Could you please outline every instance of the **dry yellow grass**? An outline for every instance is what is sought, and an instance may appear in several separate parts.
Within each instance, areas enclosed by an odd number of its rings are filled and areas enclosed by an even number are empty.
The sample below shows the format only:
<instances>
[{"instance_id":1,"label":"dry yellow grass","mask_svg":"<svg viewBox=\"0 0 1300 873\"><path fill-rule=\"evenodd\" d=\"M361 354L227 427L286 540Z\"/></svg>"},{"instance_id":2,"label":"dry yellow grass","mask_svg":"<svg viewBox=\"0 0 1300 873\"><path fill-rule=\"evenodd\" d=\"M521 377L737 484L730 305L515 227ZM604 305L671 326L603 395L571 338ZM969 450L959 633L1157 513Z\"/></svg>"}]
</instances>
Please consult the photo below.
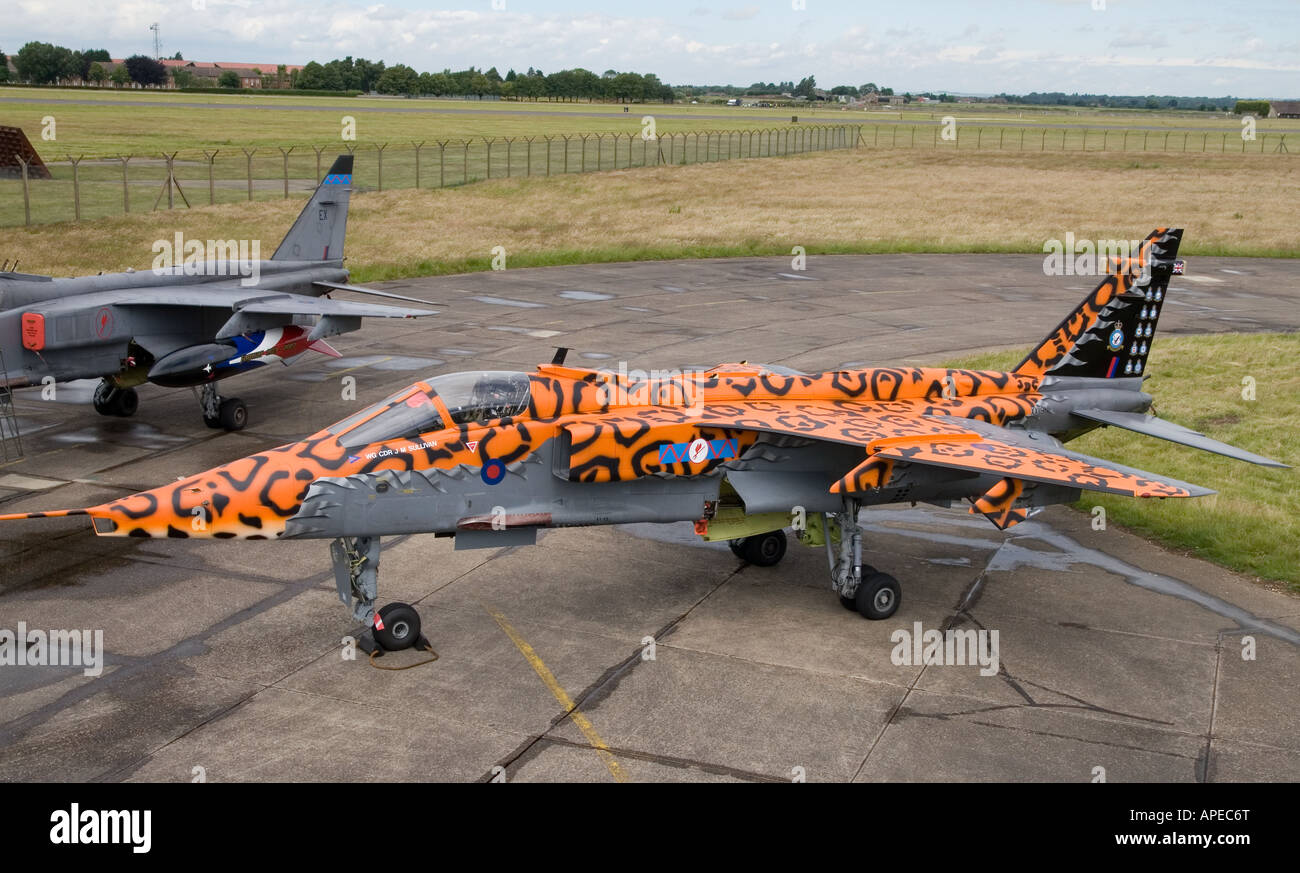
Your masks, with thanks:
<instances>
[{"instance_id":1,"label":"dry yellow grass","mask_svg":"<svg viewBox=\"0 0 1300 873\"><path fill-rule=\"evenodd\" d=\"M1284 156L1121 155L862 150L768 159L530 179L495 180L459 188L365 194L354 198L346 254L358 280L484 268L493 246L505 246L511 265L738 254L787 253L797 244L812 252L955 251L1041 251L1044 241L1072 231L1080 237L1129 239L1168 222L1186 227L1184 253L1289 256L1300 254L1300 228L1293 219L1300 192L1300 161ZM4 257L21 257L23 269L63 275L149 265L152 242L180 230L190 237L260 238L267 257L303 204L301 199L133 215L81 225L50 225L7 233Z\"/></svg>"}]
</instances>

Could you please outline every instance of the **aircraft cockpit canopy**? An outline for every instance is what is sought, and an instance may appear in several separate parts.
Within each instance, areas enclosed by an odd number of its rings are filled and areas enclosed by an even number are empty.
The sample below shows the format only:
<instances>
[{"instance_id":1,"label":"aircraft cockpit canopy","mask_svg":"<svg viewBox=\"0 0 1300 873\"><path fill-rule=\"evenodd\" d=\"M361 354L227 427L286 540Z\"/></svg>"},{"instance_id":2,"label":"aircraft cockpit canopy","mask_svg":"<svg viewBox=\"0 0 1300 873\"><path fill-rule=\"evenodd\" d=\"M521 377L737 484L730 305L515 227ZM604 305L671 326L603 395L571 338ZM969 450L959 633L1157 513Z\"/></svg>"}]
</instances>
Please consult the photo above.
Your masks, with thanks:
<instances>
[{"instance_id":1,"label":"aircraft cockpit canopy","mask_svg":"<svg viewBox=\"0 0 1300 873\"><path fill-rule=\"evenodd\" d=\"M516 416L527 409L530 397L530 381L527 373L508 371L470 371L439 376L403 389L328 428L328 432L338 436L345 447L352 448L395 439L411 439L455 425L483 423Z\"/></svg>"}]
</instances>

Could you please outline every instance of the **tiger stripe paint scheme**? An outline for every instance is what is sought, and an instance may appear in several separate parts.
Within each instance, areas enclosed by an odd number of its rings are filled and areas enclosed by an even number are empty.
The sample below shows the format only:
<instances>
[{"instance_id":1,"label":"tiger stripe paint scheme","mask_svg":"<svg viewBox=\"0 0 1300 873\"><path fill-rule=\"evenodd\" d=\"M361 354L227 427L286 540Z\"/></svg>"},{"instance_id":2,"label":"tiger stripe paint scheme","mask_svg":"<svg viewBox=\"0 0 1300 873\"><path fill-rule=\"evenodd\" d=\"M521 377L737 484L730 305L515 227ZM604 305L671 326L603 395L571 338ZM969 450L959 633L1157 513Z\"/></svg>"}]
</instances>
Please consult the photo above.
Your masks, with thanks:
<instances>
[{"instance_id":1,"label":"tiger stripe paint scheme","mask_svg":"<svg viewBox=\"0 0 1300 873\"><path fill-rule=\"evenodd\" d=\"M864 454L827 473L828 493L865 503L899 499L891 484L916 476L918 467L946 475L946 496L967 501L1001 528L1022 521L1027 482L1058 486L1056 494L1085 489L1147 497L1185 497L1210 491L1062 450L1060 442L1097 425L1069 417L1070 404L1143 411L1152 398L1140 392L1141 379L1063 378L1051 370L1086 340L1113 295L1142 281L1133 271L1151 269L1157 242L1164 257L1176 252L1180 231L1158 230L1149 235L1140 255L1107 278L1014 372L916 367L882 367L804 374L747 364L725 364L704 372L674 372L653 381L605 371L548 364L529 374L499 374L526 381L526 396L514 412L503 417L479 416L445 427L451 402L425 381L302 441L262 452L152 490L75 512L90 516L98 535L267 539L282 537L316 481L374 480L386 472L504 469L561 445L551 472L565 481L598 487L656 477L667 480L723 475L745 467L748 453L781 439L861 448ZM424 406L422 393L441 414L436 429L397 433L354 446L347 437L401 405ZM697 461L660 448L700 441L726 440L739 458L719 457L705 451ZM509 495L510 476L483 476L484 487ZM29 513L0 516L3 521L52 514Z\"/></svg>"}]
</instances>

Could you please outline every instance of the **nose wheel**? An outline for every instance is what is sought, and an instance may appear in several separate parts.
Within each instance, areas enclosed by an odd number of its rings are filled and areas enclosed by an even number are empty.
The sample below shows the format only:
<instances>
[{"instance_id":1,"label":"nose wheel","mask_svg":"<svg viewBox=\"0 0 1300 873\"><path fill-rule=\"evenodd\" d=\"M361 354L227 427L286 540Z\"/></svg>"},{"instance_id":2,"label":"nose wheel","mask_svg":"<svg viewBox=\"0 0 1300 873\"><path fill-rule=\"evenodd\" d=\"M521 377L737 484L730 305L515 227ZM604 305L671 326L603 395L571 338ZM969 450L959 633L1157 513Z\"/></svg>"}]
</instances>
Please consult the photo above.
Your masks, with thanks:
<instances>
[{"instance_id":1,"label":"nose wheel","mask_svg":"<svg viewBox=\"0 0 1300 873\"><path fill-rule=\"evenodd\" d=\"M229 431L243 430L248 420L248 410L243 401L237 398L224 398L218 393L215 382L208 382L200 388L199 399L204 421L207 426L214 429L220 428Z\"/></svg>"}]
</instances>

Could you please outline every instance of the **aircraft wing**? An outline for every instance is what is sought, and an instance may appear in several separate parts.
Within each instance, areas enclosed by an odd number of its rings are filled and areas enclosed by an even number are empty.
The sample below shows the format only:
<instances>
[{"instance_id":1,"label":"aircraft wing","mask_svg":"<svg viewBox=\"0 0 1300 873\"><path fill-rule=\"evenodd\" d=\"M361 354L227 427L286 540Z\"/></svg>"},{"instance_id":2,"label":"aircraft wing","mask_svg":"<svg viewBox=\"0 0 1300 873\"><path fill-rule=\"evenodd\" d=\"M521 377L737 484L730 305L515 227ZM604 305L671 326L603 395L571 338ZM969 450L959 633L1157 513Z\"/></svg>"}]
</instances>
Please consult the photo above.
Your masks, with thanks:
<instances>
[{"instance_id":1,"label":"aircraft wing","mask_svg":"<svg viewBox=\"0 0 1300 873\"><path fill-rule=\"evenodd\" d=\"M967 436L937 435L925 438L905 437L880 440L868 447L873 457L984 474L992 473L1002 477L1136 497L1185 497L1200 496L1215 493L1209 489L1062 449L1048 451L991 438L983 434L972 433Z\"/></svg>"},{"instance_id":2,"label":"aircraft wing","mask_svg":"<svg viewBox=\"0 0 1300 873\"><path fill-rule=\"evenodd\" d=\"M961 419L938 416L919 417L911 406L903 406L897 411L891 411L889 403L863 403L851 401L743 401L723 403L709 403L700 410L698 420L703 424L795 436L861 446L883 438L913 435L962 434L970 432Z\"/></svg>"},{"instance_id":3,"label":"aircraft wing","mask_svg":"<svg viewBox=\"0 0 1300 873\"><path fill-rule=\"evenodd\" d=\"M336 300L282 292L258 293L256 289L195 287L184 287L140 289L111 302L120 306L184 306L221 309L259 314L315 315L322 316L331 315L347 317L418 317L436 314L436 310Z\"/></svg>"}]
</instances>

